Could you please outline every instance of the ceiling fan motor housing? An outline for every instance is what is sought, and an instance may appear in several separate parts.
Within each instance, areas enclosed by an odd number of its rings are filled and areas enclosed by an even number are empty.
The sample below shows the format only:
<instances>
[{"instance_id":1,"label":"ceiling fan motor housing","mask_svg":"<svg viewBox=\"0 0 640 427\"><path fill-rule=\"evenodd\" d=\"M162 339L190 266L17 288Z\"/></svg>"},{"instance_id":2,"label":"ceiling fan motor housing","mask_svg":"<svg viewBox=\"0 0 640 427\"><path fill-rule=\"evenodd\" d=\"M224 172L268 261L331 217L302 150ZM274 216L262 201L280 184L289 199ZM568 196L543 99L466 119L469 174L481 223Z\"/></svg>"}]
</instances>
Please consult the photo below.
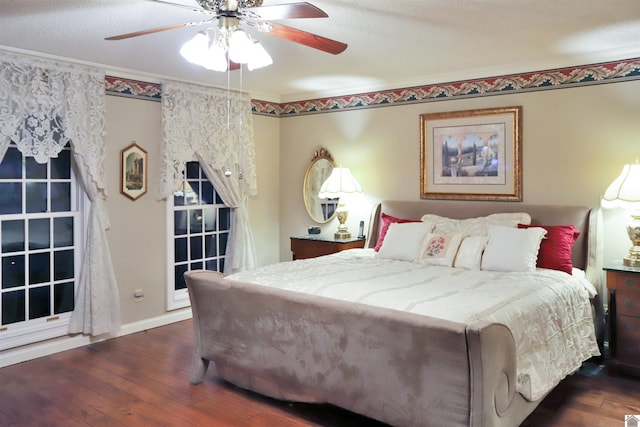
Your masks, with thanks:
<instances>
[{"instance_id":1,"label":"ceiling fan motor housing","mask_svg":"<svg viewBox=\"0 0 640 427\"><path fill-rule=\"evenodd\" d=\"M206 10L214 13L227 12L237 12L239 8L245 8L258 7L262 5L263 0L197 0L197 2L202 8Z\"/></svg>"}]
</instances>

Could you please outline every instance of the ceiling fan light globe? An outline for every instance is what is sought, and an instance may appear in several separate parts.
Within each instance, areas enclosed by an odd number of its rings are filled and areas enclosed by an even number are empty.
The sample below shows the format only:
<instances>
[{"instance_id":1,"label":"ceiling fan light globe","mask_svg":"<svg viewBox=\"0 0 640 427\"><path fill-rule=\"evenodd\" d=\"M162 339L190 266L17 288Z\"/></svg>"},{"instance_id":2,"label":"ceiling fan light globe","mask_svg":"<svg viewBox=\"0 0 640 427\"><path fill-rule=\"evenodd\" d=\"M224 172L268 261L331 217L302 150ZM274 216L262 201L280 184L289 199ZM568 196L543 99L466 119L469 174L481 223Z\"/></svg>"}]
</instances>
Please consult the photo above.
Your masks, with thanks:
<instances>
[{"instance_id":1,"label":"ceiling fan light globe","mask_svg":"<svg viewBox=\"0 0 640 427\"><path fill-rule=\"evenodd\" d=\"M270 55L258 41L253 43L253 47L250 61L246 64L249 71L271 65L273 61Z\"/></svg>"},{"instance_id":2,"label":"ceiling fan light globe","mask_svg":"<svg viewBox=\"0 0 640 427\"><path fill-rule=\"evenodd\" d=\"M250 61L253 48L253 43L246 33L240 29L232 32L229 42L229 57L231 61L241 64L245 64Z\"/></svg>"},{"instance_id":3,"label":"ceiling fan light globe","mask_svg":"<svg viewBox=\"0 0 640 427\"><path fill-rule=\"evenodd\" d=\"M227 61L224 49L217 45L212 45L204 56L203 60L201 65L205 68L209 70L219 71L222 72L227 71Z\"/></svg>"},{"instance_id":4,"label":"ceiling fan light globe","mask_svg":"<svg viewBox=\"0 0 640 427\"><path fill-rule=\"evenodd\" d=\"M201 65L204 57L205 57L209 48L209 38L205 32L199 32L196 36L184 44L180 50L180 54L188 61L194 64Z\"/></svg>"}]
</instances>

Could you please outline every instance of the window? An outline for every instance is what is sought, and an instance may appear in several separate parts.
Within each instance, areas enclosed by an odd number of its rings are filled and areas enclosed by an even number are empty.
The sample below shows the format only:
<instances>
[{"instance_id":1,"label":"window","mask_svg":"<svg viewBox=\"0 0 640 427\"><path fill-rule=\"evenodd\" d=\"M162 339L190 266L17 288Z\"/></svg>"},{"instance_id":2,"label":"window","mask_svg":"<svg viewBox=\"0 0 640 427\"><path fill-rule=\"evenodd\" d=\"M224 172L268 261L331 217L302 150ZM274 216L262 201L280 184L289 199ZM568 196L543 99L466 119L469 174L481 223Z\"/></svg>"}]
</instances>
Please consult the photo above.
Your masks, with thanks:
<instances>
[{"instance_id":1,"label":"window","mask_svg":"<svg viewBox=\"0 0 640 427\"><path fill-rule=\"evenodd\" d=\"M31 157L25 157L12 142L0 164L0 350L66 334L70 314L74 307L76 283L80 263L78 246L82 241L82 218L80 214L79 191L72 168L72 155L69 146L65 147L56 158L50 159L46 164L39 164Z\"/></svg>"},{"instance_id":2,"label":"window","mask_svg":"<svg viewBox=\"0 0 640 427\"><path fill-rule=\"evenodd\" d=\"M169 253L172 260L168 263L171 269L168 273L169 281L167 309L175 309L190 305L183 275L188 270L205 269L223 272L224 266L226 247L231 224L231 209L225 206L211 183L202 170L198 162L192 161L187 163L183 172L183 178L179 188L175 191L172 203L168 203L170 222L170 242Z\"/></svg>"}]
</instances>

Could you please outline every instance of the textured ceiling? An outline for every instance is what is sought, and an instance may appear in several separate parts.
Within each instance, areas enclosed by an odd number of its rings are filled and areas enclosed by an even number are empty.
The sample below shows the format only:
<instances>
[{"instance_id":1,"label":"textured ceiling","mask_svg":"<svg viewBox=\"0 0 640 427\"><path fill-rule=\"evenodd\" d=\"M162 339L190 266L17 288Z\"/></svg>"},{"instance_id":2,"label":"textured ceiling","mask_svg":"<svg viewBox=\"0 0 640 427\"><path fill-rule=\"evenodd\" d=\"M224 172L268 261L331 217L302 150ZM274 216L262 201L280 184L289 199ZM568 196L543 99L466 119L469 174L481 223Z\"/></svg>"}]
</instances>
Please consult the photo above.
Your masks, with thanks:
<instances>
[{"instance_id":1,"label":"textured ceiling","mask_svg":"<svg viewBox=\"0 0 640 427\"><path fill-rule=\"evenodd\" d=\"M237 89L240 85L255 98L280 102L477 78L640 57L640 0L421 0L396 1L388 0L310 0L328 14L329 18L285 20L277 22L349 44L347 51L335 56L262 33L254 33L273 57L274 64L264 69L231 73L229 83ZM227 74L206 70L185 62L178 52L182 44L203 28L195 26L119 41L105 41L104 37L171 24L202 20L202 14L191 9L151 0L1 0L0 5L0 46L20 51L39 52L56 57L105 66L108 74L154 81L169 78L221 87L227 87ZM295 3L287 0L264 0L264 5ZM172 2L196 7L196 0L176 0Z\"/></svg>"}]
</instances>

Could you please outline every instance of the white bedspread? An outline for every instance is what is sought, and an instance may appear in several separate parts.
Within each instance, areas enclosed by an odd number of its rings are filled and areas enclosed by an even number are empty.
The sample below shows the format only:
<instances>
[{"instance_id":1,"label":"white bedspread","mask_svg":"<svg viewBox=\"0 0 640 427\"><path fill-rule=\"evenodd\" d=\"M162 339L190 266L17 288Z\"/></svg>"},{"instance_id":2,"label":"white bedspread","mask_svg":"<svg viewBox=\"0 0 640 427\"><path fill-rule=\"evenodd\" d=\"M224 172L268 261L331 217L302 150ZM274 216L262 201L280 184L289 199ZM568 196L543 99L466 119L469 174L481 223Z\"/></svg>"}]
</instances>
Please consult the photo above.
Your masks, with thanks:
<instances>
[{"instance_id":1,"label":"white bedspread","mask_svg":"<svg viewBox=\"0 0 640 427\"><path fill-rule=\"evenodd\" d=\"M489 320L506 325L514 335L517 351L518 390L527 400L536 400L544 396L567 375L578 369L583 361L600 353L596 341L588 288L581 280L565 273L541 268L533 273L511 273L470 270L421 265L416 263L376 258L372 249L354 249L323 257L273 264L247 272L233 274L228 278L257 284L431 316L466 324L479 320Z\"/></svg>"}]
</instances>

